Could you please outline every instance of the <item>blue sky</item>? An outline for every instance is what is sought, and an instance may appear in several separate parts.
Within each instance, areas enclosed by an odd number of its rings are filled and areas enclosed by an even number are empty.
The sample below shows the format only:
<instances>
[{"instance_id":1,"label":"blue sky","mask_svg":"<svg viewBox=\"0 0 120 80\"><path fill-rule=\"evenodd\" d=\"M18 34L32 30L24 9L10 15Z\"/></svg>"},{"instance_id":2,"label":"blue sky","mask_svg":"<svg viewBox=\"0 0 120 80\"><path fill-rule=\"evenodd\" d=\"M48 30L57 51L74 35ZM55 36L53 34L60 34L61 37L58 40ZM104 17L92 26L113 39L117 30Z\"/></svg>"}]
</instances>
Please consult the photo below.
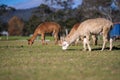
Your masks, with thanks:
<instances>
[{"instance_id":1,"label":"blue sky","mask_svg":"<svg viewBox=\"0 0 120 80\"><path fill-rule=\"evenodd\" d=\"M5 4L9 6L13 7L17 9L23 9L30 8L38 6L42 3L44 3L42 1L44 0L0 0L0 4ZM75 7L79 5L79 3L80 5L82 0L74 0L75 4L73 7Z\"/></svg>"},{"instance_id":2,"label":"blue sky","mask_svg":"<svg viewBox=\"0 0 120 80\"><path fill-rule=\"evenodd\" d=\"M24 9L38 6L39 5L40 5L42 0L0 0L0 4L5 4L9 6L15 7L17 9Z\"/></svg>"},{"instance_id":3,"label":"blue sky","mask_svg":"<svg viewBox=\"0 0 120 80\"><path fill-rule=\"evenodd\" d=\"M2 3L10 5L18 4L19 3L28 1L30 0L0 0L0 3Z\"/></svg>"}]
</instances>

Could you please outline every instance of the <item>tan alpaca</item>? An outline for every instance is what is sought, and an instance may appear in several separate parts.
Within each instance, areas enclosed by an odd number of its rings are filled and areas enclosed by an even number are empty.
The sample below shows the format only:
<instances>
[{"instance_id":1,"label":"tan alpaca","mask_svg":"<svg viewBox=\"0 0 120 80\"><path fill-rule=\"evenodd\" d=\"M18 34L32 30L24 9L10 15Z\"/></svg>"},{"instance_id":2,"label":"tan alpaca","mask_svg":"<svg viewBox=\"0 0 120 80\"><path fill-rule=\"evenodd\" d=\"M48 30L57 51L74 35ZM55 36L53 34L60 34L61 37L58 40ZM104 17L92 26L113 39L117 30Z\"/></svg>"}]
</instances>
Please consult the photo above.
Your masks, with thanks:
<instances>
[{"instance_id":1,"label":"tan alpaca","mask_svg":"<svg viewBox=\"0 0 120 80\"><path fill-rule=\"evenodd\" d=\"M77 30L79 26L80 28L79 24L80 26L80 23L76 23L72 28L70 31L70 33L66 36L65 40L66 38L66 40L70 38L70 36L72 36ZM97 35L92 35L93 43L93 45L97 45ZM79 40L79 36L75 41L75 44L77 44ZM81 40L84 40L82 38L81 36Z\"/></svg>"},{"instance_id":2,"label":"tan alpaca","mask_svg":"<svg viewBox=\"0 0 120 80\"><path fill-rule=\"evenodd\" d=\"M77 23L74 25L73 26L69 33L65 38L65 39L69 39L69 37L73 35L76 30L77 32L78 26L79 28L80 23ZM77 45L79 41L79 36L74 42L75 45Z\"/></svg>"},{"instance_id":3,"label":"tan alpaca","mask_svg":"<svg viewBox=\"0 0 120 80\"><path fill-rule=\"evenodd\" d=\"M54 22L43 22L45 23L41 23L35 30L33 36L29 39L28 40L28 44L31 45L32 45L38 34L39 35L40 33L41 36L42 44L45 44L45 33L53 33L55 40L55 45L58 41L58 33L59 33L61 28L60 25Z\"/></svg>"},{"instance_id":4,"label":"tan alpaca","mask_svg":"<svg viewBox=\"0 0 120 80\"><path fill-rule=\"evenodd\" d=\"M84 38L83 43L84 50L88 49L85 47L87 46L89 50L90 52L91 50L91 48L89 44L89 39L90 35L97 35L101 33L102 33L103 37L103 41L102 52L104 50L106 43L110 38L109 37L109 32L112 28L113 27L113 23L110 21L106 19L102 18L98 18L94 19L89 19L85 21L80 24L77 30L74 34L75 35L70 36L68 40L67 38L67 40L62 42L62 49L65 50L66 50L68 46L80 36L80 37ZM110 50L112 50L112 38L110 41Z\"/></svg>"}]
</instances>

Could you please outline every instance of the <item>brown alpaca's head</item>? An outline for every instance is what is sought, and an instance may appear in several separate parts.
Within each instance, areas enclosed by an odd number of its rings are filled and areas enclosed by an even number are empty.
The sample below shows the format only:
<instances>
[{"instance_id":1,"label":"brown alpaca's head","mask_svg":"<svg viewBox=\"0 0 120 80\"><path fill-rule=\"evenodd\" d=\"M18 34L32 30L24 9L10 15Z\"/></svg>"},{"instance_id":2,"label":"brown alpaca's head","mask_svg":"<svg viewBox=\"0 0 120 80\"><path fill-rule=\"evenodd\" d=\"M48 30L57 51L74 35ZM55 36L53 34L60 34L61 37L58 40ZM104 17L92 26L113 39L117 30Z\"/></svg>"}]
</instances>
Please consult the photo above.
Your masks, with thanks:
<instances>
[{"instance_id":1,"label":"brown alpaca's head","mask_svg":"<svg viewBox=\"0 0 120 80\"><path fill-rule=\"evenodd\" d=\"M34 41L33 41L30 39L28 39L28 45L32 45Z\"/></svg>"}]
</instances>

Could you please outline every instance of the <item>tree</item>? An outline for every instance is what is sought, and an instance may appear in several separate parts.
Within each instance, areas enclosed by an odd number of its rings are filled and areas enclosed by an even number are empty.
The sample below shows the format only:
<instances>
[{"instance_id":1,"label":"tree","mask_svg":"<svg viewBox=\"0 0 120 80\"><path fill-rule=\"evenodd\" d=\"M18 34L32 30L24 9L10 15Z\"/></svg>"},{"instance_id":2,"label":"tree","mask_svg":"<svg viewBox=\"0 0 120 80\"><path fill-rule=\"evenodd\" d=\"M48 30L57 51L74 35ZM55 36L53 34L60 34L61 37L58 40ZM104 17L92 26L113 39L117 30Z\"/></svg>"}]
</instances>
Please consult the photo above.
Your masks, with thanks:
<instances>
[{"instance_id":1,"label":"tree","mask_svg":"<svg viewBox=\"0 0 120 80\"><path fill-rule=\"evenodd\" d=\"M0 33L2 30L2 22L0 20Z\"/></svg>"},{"instance_id":2,"label":"tree","mask_svg":"<svg viewBox=\"0 0 120 80\"><path fill-rule=\"evenodd\" d=\"M33 15L35 15L42 21L46 21L46 20L52 12L52 11L49 6L45 5L46 4L42 4L39 6L38 7L33 13Z\"/></svg>"},{"instance_id":3,"label":"tree","mask_svg":"<svg viewBox=\"0 0 120 80\"><path fill-rule=\"evenodd\" d=\"M113 0L113 3L111 3L115 5L113 6L114 8L112 10L112 14L113 22L116 22L114 23L119 22L120 22L120 0Z\"/></svg>"},{"instance_id":4,"label":"tree","mask_svg":"<svg viewBox=\"0 0 120 80\"><path fill-rule=\"evenodd\" d=\"M10 11L15 11L16 9L12 7L10 7L4 4L3 4L1 5L0 6L0 15L2 15L7 12Z\"/></svg>"},{"instance_id":5,"label":"tree","mask_svg":"<svg viewBox=\"0 0 120 80\"><path fill-rule=\"evenodd\" d=\"M112 0L83 0L83 2L81 6L79 8L81 11L81 15L82 15L84 19L82 20L90 18L104 17L109 19L112 20L111 11L111 7L110 6L112 2Z\"/></svg>"},{"instance_id":6,"label":"tree","mask_svg":"<svg viewBox=\"0 0 120 80\"><path fill-rule=\"evenodd\" d=\"M5 4L1 5L0 6L0 15L1 15L6 12L8 11L6 9L7 5L3 5Z\"/></svg>"},{"instance_id":7,"label":"tree","mask_svg":"<svg viewBox=\"0 0 120 80\"><path fill-rule=\"evenodd\" d=\"M83 0L83 4L81 5L92 6L98 7L101 6L106 7L111 5L112 1L113 0Z\"/></svg>"},{"instance_id":8,"label":"tree","mask_svg":"<svg viewBox=\"0 0 120 80\"><path fill-rule=\"evenodd\" d=\"M120 0L113 0L113 1L119 10L120 12Z\"/></svg>"},{"instance_id":9,"label":"tree","mask_svg":"<svg viewBox=\"0 0 120 80\"><path fill-rule=\"evenodd\" d=\"M24 23L21 19L16 16L15 16L11 18L8 23L8 32L10 36L17 36L15 35L19 36L23 34L22 33L24 27Z\"/></svg>"},{"instance_id":10,"label":"tree","mask_svg":"<svg viewBox=\"0 0 120 80\"><path fill-rule=\"evenodd\" d=\"M68 9L72 8L73 0L42 0L45 1L48 5L49 3L49 6L53 7L53 5L57 7L58 8Z\"/></svg>"},{"instance_id":11,"label":"tree","mask_svg":"<svg viewBox=\"0 0 120 80\"><path fill-rule=\"evenodd\" d=\"M25 32L23 33L27 34L32 34L37 26L42 22L39 18L40 17L35 16L37 15L32 15L29 20L28 23L27 21L24 28ZM27 32L28 33L26 33L26 32Z\"/></svg>"}]
</instances>

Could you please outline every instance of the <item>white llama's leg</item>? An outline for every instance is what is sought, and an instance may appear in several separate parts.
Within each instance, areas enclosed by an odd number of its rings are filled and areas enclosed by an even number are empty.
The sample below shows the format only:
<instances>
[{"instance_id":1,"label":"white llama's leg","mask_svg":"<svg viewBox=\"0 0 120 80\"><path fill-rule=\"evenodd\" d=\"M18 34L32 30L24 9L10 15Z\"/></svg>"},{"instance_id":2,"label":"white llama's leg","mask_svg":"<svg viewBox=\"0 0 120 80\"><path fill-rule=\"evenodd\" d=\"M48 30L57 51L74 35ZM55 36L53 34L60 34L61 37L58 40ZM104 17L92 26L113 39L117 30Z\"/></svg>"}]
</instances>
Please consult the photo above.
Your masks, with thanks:
<instances>
[{"instance_id":1,"label":"white llama's leg","mask_svg":"<svg viewBox=\"0 0 120 80\"><path fill-rule=\"evenodd\" d=\"M109 29L105 27L104 26L103 33L103 44L101 52L102 51L103 51L106 45L106 42L108 42L109 37L108 33L109 35Z\"/></svg>"},{"instance_id":2,"label":"white llama's leg","mask_svg":"<svg viewBox=\"0 0 120 80\"><path fill-rule=\"evenodd\" d=\"M104 36L103 34L103 44L101 52L102 51L103 51L106 46L106 42L108 42L108 40L107 36Z\"/></svg>"},{"instance_id":3,"label":"white llama's leg","mask_svg":"<svg viewBox=\"0 0 120 80\"><path fill-rule=\"evenodd\" d=\"M87 39L85 37L83 40L83 49L84 47L83 51L86 51L87 47L86 49Z\"/></svg>"},{"instance_id":4,"label":"white llama's leg","mask_svg":"<svg viewBox=\"0 0 120 80\"><path fill-rule=\"evenodd\" d=\"M103 37L103 45L101 51L103 51L106 45L107 40L105 39L107 38Z\"/></svg>"},{"instance_id":5,"label":"white llama's leg","mask_svg":"<svg viewBox=\"0 0 120 80\"><path fill-rule=\"evenodd\" d=\"M91 50L89 38L89 36L87 36L86 39L87 46L89 50L90 52Z\"/></svg>"},{"instance_id":6,"label":"white llama's leg","mask_svg":"<svg viewBox=\"0 0 120 80\"><path fill-rule=\"evenodd\" d=\"M91 51L91 48L89 44L89 40L87 44L89 51Z\"/></svg>"},{"instance_id":7,"label":"white llama's leg","mask_svg":"<svg viewBox=\"0 0 120 80\"><path fill-rule=\"evenodd\" d=\"M106 42L104 41L103 40L103 45L101 51L103 51L105 47Z\"/></svg>"},{"instance_id":8,"label":"white llama's leg","mask_svg":"<svg viewBox=\"0 0 120 80\"><path fill-rule=\"evenodd\" d=\"M109 49L111 52L113 45L112 44L113 40L114 39L110 38L110 49Z\"/></svg>"}]
</instances>

